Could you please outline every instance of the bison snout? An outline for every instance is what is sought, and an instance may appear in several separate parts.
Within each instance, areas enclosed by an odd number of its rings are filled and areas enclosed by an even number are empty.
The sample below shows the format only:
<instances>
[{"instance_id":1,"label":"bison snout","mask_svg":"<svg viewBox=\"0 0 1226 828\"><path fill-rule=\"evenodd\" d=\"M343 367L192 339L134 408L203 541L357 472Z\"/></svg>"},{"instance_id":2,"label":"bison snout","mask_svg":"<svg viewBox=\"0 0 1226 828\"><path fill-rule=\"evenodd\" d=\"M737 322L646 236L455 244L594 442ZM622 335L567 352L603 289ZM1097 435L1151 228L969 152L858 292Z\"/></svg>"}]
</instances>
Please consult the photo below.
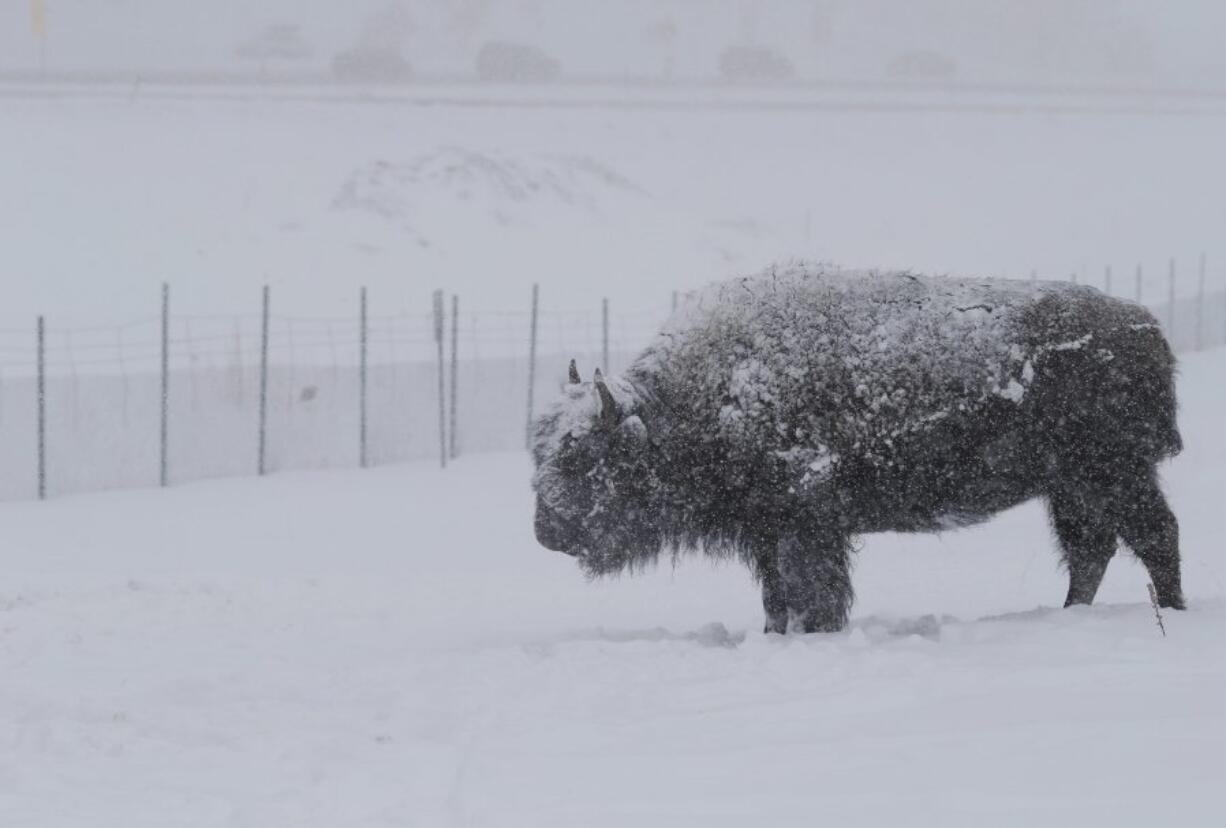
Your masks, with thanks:
<instances>
[{"instance_id":1,"label":"bison snout","mask_svg":"<svg viewBox=\"0 0 1226 828\"><path fill-rule=\"evenodd\" d=\"M540 545L552 551L562 552L573 556L578 543L577 533L564 524L551 518L547 515L542 515L539 510L534 523L535 535L537 540Z\"/></svg>"}]
</instances>

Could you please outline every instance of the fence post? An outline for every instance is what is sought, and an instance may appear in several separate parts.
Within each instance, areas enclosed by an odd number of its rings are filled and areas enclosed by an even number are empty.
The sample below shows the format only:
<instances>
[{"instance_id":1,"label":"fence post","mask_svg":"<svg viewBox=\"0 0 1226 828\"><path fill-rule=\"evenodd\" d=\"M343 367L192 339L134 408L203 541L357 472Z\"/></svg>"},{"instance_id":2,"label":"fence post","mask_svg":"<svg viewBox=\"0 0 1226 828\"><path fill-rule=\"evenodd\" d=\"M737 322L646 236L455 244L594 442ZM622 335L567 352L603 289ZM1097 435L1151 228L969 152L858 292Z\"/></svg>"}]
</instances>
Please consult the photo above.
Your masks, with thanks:
<instances>
[{"instance_id":1,"label":"fence post","mask_svg":"<svg viewBox=\"0 0 1226 828\"><path fill-rule=\"evenodd\" d=\"M129 379L124 352L124 343L123 328L120 327L116 329L116 354L123 380L122 393L123 404L122 407L124 427L129 426Z\"/></svg>"},{"instance_id":2,"label":"fence post","mask_svg":"<svg viewBox=\"0 0 1226 828\"><path fill-rule=\"evenodd\" d=\"M360 354L359 377L359 462L361 468L366 468L368 464L368 427L367 423L368 407L368 323L367 289L364 285L360 290Z\"/></svg>"},{"instance_id":3,"label":"fence post","mask_svg":"<svg viewBox=\"0 0 1226 828\"><path fill-rule=\"evenodd\" d=\"M1105 269L1104 286L1104 291L1109 297L1112 293L1112 267L1108 264Z\"/></svg>"},{"instance_id":4,"label":"fence post","mask_svg":"<svg viewBox=\"0 0 1226 828\"><path fill-rule=\"evenodd\" d=\"M1204 346L1204 315L1206 268L1206 255L1203 251L1199 256L1198 269L1198 280L1195 337L1195 350L1202 350Z\"/></svg>"},{"instance_id":5,"label":"fence post","mask_svg":"<svg viewBox=\"0 0 1226 828\"><path fill-rule=\"evenodd\" d=\"M433 294L433 321L434 337L437 349L438 399L438 415L440 458L440 468L446 468L447 460L446 415L444 342L444 298L442 290L435 290Z\"/></svg>"},{"instance_id":6,"label":"fence post","mask_svg":"<svg viewBox=\"0 0 1226 828\"><path fill-rule=\"evenodd\" d=\"M539 284L534 283L532 289L532 295L529 349L528 371L527 422L525 436L525 446L531 449L532 428L534 412L534 395L539 304Z\"/></svg>"},{"instance_id":7,"label":"fence post","mask_svg":"<svg viewBox=\"0 0 1226 828\"><path fill-rule=\"evenodd\" d=\"M267 416L267 404L269 333L270 307L270 294L269 285L264 285L263 290L262 315L259 414L258 464L258 473L261 477L266 474Z\"/></svg>"},{"instance_id":8,"label":"fence post","mask_svg":"<svg viewBox=\"0 0 1226 828\"><path fill-rule=\"evenodd\" d=\"M607 298L602 298L602 366L605 373L610 373L609 356L609 302Z\"/></svg>"},{"instance_id":9,"label":"fence post","mask_svg":"<svg viewBox=\"0 0 1226 828\"><path fill-rule=\"evenodd\" d=\"M46 461L46 379L45 338L45 320L43 316L39 316L37 320L37 402L38 472L38 498L45 501L47 488Z\"/></svg>"},{"instance_id":10,"label":"fence post","mask_svg":"<svg viewBox=\"0 0 1226 828\"><path fill-rule=\"evenodd\" d=\"M671 310L674 314L676 312L678 304L678 291L673 289L671 300Z\"/></svg>"},{"instance_id":11,"label":"fence post","mask_svg":"<svg viewBox=\"0 0 1226 828\"><path fill-rule=\"evenodd\" d=\"M161 370L161 401L160 424L160 485L164 487L168 486L168 433L169 405L169 288L168 283L163 283L162 290Z\"/></svg>"},{"instance_id":12,"label":"fence post","mask_svg":"<svg viewBox=\"0 0 1226 828\"><path fill-rule=\"evenodd\" d=\"M1142 285L1143 273L1142 266L1138 263L1135 273L1135 303L1142 304Z\"/></svg>"},{"instance_id":13,"label":"fence post","mask_svg":"<svg viewBox=\"0 0 1226 828\"><path fill-rule=\"evenodd\" d=\"M1173 342L1175 336L1175 301L1176 263L1174 258L1169 259L1168 284L1167 334Z\"/></svg>"},{"instance_id":14,"label":"fence post","mask_svg":"<svg viewBox=\"0 0 1226 828\"><path fill-rule=\"evenodd\" d=\"M457 403L458 399L458 340L459 300L457 295L453 294L451 308L451 365L450 388L449 455L454 460L458 455L457 431L458 419Z\"/></svg>"}]
</instances>

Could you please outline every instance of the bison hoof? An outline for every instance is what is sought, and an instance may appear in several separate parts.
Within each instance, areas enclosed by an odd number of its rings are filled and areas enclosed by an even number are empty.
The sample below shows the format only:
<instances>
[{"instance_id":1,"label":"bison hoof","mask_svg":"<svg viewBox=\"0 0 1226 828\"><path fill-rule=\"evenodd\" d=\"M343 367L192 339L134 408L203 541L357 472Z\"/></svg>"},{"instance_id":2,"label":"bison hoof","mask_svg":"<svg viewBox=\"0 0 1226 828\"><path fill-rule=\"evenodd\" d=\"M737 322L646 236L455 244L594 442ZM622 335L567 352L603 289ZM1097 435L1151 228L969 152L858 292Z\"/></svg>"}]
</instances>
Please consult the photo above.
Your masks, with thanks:
<instances>
[{"instance_id":1,"label":"bison hoof","mask_svg":"<svg viewBox=\"0 0 1226 828\"><path fill-rule=\"evenodd\" d=\"M1159 607L1177 610L1186 610L1186 603L1182 595L1178 595L1171 597L1165 597L1159 600Z\"/></svg>"}]
</instances>

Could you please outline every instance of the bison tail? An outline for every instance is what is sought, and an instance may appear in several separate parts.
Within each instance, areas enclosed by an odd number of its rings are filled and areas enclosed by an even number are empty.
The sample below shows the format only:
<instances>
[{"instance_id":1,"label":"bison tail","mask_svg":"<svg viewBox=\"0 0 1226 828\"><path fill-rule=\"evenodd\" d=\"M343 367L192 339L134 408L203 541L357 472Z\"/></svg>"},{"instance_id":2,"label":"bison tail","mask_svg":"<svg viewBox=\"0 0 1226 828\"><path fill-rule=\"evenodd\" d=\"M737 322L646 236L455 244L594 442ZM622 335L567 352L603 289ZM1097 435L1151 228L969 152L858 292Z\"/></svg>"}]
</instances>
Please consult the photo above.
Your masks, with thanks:
<instances>
[{"instance_id":1,"label":"bison tail","mask_svg":"<svg viewBox=\"0 0 1226 828\"><path fill-rule=\"evenodd\" d=\"M1182 437L1172 415L1171 421L1165 424L1157 442L1157 459L1164 459L1173 457L1181 453L1183 449Z\"/></svg>"},{"instance_id":2,"label":"bison tail","mask_svg":"<svg viewBox=\"0 0 1226 828\"><path fill-rule=\"evenodd\" d=\"M1146 438L1148 459L1155 462L1178 455L1183 450L1183 441L1177 425L1176 366L1175 358L1168 342L1157 330L1150 329L1148 337L1143 337L1138 350L1136 364L1138 371L1128 379L1132 398L1129 410L1133 417L1139 417L1145 421L1140 431Z\"/></svg>"}]
</instances>

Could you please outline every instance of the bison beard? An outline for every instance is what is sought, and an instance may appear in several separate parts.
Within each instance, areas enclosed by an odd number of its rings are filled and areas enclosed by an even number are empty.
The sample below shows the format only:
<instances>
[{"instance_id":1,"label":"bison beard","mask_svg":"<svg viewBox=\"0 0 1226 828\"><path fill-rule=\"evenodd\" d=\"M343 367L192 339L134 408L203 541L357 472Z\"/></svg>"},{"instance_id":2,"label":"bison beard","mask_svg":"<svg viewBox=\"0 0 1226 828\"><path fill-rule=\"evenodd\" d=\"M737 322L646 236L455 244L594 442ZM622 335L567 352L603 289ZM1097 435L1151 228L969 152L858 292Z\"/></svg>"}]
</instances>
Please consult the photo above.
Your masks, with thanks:
<instances>
[{"instance_id":1,"label":"bison beard","mask_svg":"<svg viewBox=\"0 0 1226 828\"><path fill-rule=\"evenodd\" d=\"M534 425L536 536L546 547L572 554L591 577L647 566L665 550L740 558L761 581L767 632L832 631L844 627L852 603L851 538L865 533L938 531L968 525L1032 498L1045 497L1070 580L1066 604L1091 603L1121 538L1147 567L1164 607L1182 608L1177 525L1157 482L1156 464L1181 450L1175 422L1174 360L1154 318L1138 306L1074 285L932 279L905 273L850 272L799 264L716 286L692 299L623 376L583 383L574 364L562 398Z\"/></svg>"}]
</instances>

